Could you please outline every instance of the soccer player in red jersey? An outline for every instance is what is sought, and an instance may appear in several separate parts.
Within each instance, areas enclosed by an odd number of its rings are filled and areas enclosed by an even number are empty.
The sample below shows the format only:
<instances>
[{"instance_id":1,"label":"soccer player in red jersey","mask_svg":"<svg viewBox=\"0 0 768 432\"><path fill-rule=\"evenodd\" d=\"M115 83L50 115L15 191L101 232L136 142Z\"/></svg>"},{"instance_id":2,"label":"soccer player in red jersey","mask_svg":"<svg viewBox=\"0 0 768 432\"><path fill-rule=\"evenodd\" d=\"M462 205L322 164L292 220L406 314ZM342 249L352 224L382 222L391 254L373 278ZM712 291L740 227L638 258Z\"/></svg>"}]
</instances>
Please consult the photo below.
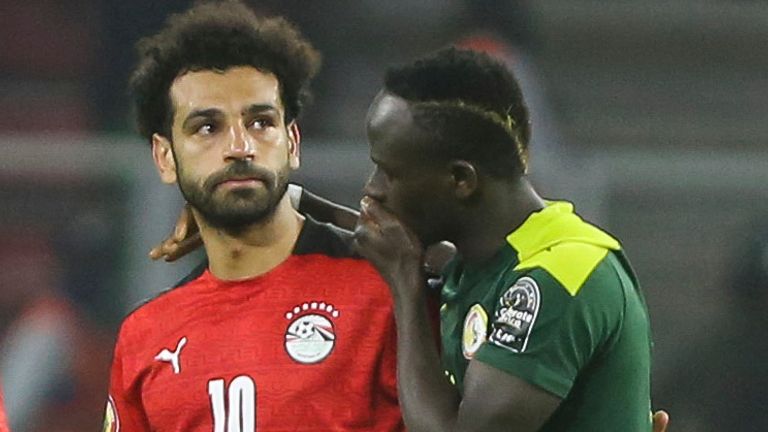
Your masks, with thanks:
<instances>
[{"instance_id":1,"label":"soccer player in red jersey","mask_svg":"<svg viewBox=\"0 0 768 432\"><path fill-rule=\"evenodd\" d=\"M403 431L395 381L395 338L392 305L386 285L371 265L351 253L350 234L295 212L286 193L289 173L298 167L300 137L297 119L320 57L296 29L280 18L262 19L238 2L202 3L170 19L165 29L139 43L140 60L130 80L141 134L151 142L154 161L163 182L177 185L193 211L209 260L172 289L136 309L123 321L115 350L104 430L109 431L212 431L216 432L289 431Z\"/></svg>"}]
</instances>

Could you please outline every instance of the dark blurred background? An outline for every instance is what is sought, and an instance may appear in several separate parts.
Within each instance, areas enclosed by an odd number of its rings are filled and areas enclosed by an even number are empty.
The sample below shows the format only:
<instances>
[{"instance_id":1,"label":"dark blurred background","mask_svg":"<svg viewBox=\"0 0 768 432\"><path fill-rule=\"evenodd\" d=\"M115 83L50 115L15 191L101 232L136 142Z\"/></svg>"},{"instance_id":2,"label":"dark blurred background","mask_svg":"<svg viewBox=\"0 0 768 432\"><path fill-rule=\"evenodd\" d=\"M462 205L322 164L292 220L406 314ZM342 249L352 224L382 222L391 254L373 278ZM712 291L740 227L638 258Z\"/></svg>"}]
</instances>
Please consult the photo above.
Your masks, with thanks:
<instances>
[{"instance_id":1,"label":"dark blurred background","mask_svg":"<svg viewBox=\"0 0 768 432\"><path fill-rule=\"evenodd\" d=\"M304 164L296 178L313 191L354 206L369 168L363 125L367 105L378 90L386 66L404 62L451 43L486 51L504 60L518 75L533 114L532 178L547 197L573 200L581 214L622 238L646 292L655 334L653 406L671 411L673 431L768 431L768 343L763 335L768 319L768 72L768 3L763 0L542 0L536 1L474 0L269 0L248 2L262 15L284 15L297 24L324 55L324 66L314 86L315 100L302 120ZM159 29L168 14L187 8L189 1L39 0L0 0L0 368L9 418L14 432L97 430L101 424L113 338L122 317L144 299L172 284L199 259L191 256L176 264L152 263L145 253L170 231L181 203L177 192L157 179L147 144L132 130L125 83L135 60L133 46L137 39Z\"/></svg>"}]
</instances>

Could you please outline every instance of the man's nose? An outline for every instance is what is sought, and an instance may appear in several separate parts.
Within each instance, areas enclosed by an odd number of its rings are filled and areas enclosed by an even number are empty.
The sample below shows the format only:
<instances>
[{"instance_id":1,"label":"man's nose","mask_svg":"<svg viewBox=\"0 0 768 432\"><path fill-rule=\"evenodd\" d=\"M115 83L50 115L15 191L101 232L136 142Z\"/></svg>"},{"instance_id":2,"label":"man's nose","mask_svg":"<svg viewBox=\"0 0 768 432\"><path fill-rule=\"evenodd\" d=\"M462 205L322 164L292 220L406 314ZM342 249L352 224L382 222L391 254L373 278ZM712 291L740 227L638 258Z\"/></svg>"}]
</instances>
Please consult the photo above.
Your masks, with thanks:
<instances>
[{"instance_id":1,"label":"man's nose","mask_svg":"<svg viewBox=\"0 0 768 432\"><path fill-rule=\"evenodd\" d=\"M379 201L384 201L384 196L383 189L376 173L375 172L371 174L363 188L363 194L371 197Z\"/></svg>"},{"instance_id":2,"label":"man's nose","mask_svg":"<svg viewBox=\"0 0 768 432\"><path fill-rule=\"evenodd\" d=\"M235 125L230 129L228 143L224 153L224 158L228 160L233 159L241 160L244 159L254 159L256 152L256 146L254 140L254 138L249 135L247 129L242 125Z\"/></svg>"}]
</instances>

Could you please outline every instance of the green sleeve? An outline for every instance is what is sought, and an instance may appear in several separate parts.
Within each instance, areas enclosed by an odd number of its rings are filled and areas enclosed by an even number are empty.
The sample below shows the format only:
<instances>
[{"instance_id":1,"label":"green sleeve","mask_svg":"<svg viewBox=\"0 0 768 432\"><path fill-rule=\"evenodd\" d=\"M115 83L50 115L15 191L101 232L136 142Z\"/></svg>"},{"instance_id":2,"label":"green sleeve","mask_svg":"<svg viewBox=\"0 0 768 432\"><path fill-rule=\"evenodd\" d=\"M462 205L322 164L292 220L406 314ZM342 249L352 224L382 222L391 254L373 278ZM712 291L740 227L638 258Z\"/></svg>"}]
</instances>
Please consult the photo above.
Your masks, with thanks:
<instances>
[{"instance_id":1,"label":"green sleeve","mask_svg":"<svg viewBox=\"0 0 768 432\"><path fill-rule=\"evenodd\" d=\"M580 370L586 366L590 360L611 343L621 326L623 311L623 297L618 277L604 260L594 271L578 291L573 296L544 269L534 269L522 276L508 281L500 290L489 328L489 340L479 349L474 358L523 379L532 384L563 398L568 394Z\"/></svg>"}]
</instances>

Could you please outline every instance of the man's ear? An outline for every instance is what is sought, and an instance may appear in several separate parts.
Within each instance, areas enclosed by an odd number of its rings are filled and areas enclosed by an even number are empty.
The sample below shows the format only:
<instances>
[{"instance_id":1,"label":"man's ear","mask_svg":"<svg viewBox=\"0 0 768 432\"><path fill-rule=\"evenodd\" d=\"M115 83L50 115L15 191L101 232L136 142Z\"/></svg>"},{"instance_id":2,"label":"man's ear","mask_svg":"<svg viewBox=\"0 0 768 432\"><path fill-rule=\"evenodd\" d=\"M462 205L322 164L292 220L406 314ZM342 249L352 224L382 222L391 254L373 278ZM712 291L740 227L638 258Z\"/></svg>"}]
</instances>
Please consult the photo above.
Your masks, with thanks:
<instances>
[{"instance_id":1,"label":"man's ear","mask_svg":"<svg viewBox=\"0 0 768 432\"><path fill-rule=\"evenodd\" d=\"M465 160L452 160L449 163L453 192L458 199L466 199L473 195L477 190L479 184L478 173L475 166L471 163Z\"/></svg>"},{"instance_id":2,"label":"man's ear","mask_svg":"<svg viewBox=\"0 0 768 432\"><path fill-rule=\"evenodd\" d=\"M152 135L152 149L153 159L161 179L164 183L171 184L177 182L177 178L176 163L173 155L173 151L171 143L167 138L157 133Z\"/></svg>"},{"instance_id":3,"label":"man's ear","mask_svg":"<svg viewBox=\"0 0 768 432\"><path fill-rule=\"evenodd\" d=\"M300 147L301 137L300 130L296 121L294 119L287 127L287 132L289 143L289 148L288 146L289 154L289 163L291 168L295 170L299 168L300 164Z\"/></svg>"}]
</instances>

